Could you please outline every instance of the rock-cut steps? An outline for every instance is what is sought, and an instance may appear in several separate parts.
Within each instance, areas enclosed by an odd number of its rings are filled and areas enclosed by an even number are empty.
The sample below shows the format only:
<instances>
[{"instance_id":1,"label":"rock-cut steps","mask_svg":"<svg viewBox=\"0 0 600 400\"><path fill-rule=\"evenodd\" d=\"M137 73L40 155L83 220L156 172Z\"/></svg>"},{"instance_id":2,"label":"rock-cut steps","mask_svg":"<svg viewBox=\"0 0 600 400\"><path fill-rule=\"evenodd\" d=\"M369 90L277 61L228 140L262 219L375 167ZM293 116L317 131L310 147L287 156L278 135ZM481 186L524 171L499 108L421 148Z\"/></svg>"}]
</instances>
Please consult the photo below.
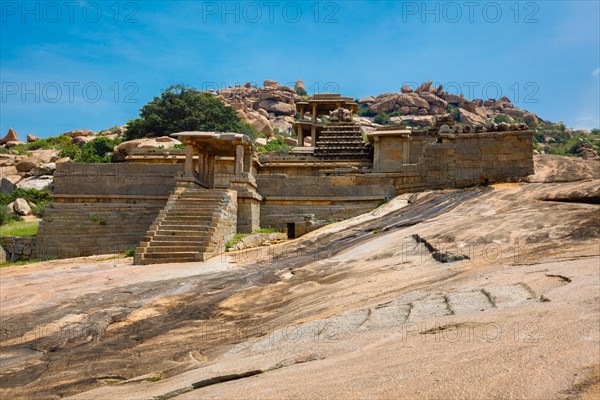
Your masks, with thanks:
<instances>
[{"instance_id":1,"label":"rock-cut steps","mask_svg":"<svg viewBox=\"0 0 600 400\"><path fill-rule=\"evenodd\" d=\"M169 198L165 207L159 214L136 251L133 263L141 265L162 263L204 261L208 258L223 251L227 240L235 233L236 223L237 198L234 191L178 188Z\"/></svg>"}]
</instances>

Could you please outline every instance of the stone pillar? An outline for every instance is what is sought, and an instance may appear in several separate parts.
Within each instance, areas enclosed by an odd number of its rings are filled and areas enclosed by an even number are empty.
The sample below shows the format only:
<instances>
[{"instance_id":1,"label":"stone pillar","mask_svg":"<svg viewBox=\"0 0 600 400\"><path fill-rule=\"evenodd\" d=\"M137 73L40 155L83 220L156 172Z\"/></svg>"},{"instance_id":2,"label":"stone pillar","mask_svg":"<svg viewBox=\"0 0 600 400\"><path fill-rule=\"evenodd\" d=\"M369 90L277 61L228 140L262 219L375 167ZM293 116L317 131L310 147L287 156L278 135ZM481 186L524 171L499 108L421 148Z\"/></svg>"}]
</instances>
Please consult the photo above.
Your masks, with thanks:
<instances>
[{"instance_id":1,"label":"stone pillar","mask_svg":"<svg viewBox=\"0 0 600 400\"><path fill-rule=\"evenodd\" d=\"M374 136L374 140L373 147L374 151L373 162L373 171L378 173L381 169L380 160L380 145L379 136Z\"/></svg>"},{"instance_id":2,"label":"stone pillar","mask_svg":"<svg viewBox=\"0 0 600 400\"><path fill-rule=\"evenodd\" d=\"M205 168L205 162L204 154L199 152L198 157L198 162L197 160L198 168L198 178L201 183L204 184L204 177L203 179Z\"/></svg>"},{"instance_id":3,"label":"stone pillar","mask_svg":"<svg viewBox=\"0 0 600 400\"><path fill-rule=\"evenodd\" d=\"M201 157L198 153L196 158L193 158L193 164L194 176L198 177L201 170L201 164L200 166L201 161Z\"/></svg>"},{"instance_id":4,"label":"stone pillar","mask_svg":"<svg viewBox=\"0 0 600 400\"><path fill-rule=\"evenodd\" d=\"M303 147L304 145L304 135L302 125L298 124L296 130L297 128L298 146Z\"/></svg>"},{"instance_id":5,"label":"stone pillar","mask_svg":"<svg viewBox=\"0 0 600 400\"><path fill-rule=\"evenodd\" d=\"M188 177L193 176L193 155L194 149L192 145L188 144L185 148L185 158L184 175Z\"/></svg>"},{"instance_id":6,"label":"stone pillar","mask_svg":"<svg viewBox=\"0 0 600 400\"><path fill-rule=\"evenodd\" d=\"M209 184L209 170L208 172L209 166L209 158L208 154L205 153L202 155L203 159L203 165L204 167L202 173L203 178L203 182L207 188Z\"/></svg>"},{"instance_id":7,"label":"stone pillar","mask_svg":"<svg viewBox=\"0 0 600 400\"><path fill-rule=\"evenodd\" d=\"M236 148L235 162L235 166L234 173L236 178L238 178L242 176L242 172L244 172L244 149L243 145L237 145Z\"/></svg>"},{"instance_id":8,"label":"stone pillar","mask_svg":"<svg viewBox=\"0 0 600 400\"><path fill-rule=\"evenodd\" d=\"M249 150L244 153L244 166L243 171L249 174L253 173L252 172L252 153L251 149L247 149Z\"/></svg>"},{"instance_id":9,"label":"stone pillar","mask_svg":"<svg viewBox=\"0 0 600 400\"><path fill-rule=\"evenodd\" d=\"M316 147L316 126L314 125L312 126L311 127L311 145L314 147Z\"/></svg>"},{"instance_id":10,"label":"stone pillar","mask_svg":"<svg viewBox=\"0 0 600 400\"><path fill-rule=\"evenodd\" d=\"M403 148L402 161L402 165L409 164L410 162L410 141L408 138L406 139L403 138L402 144Z\"/></svg>"},{"instance_id":11,"label":"stone pillar","mask_svg":"<svg viewBox=\"0 0 600 400\"><path fill-rule=\"evenodd\" d=\"M208 155L208 163L207 174L208 172L207 187L210 189L214 189L215 185L215 156L213 155Z\"/></svg>"},{"instance_id":12,"label":"stone pillar","mask_svg":"<svg viewBox=\"0 0 600 400\"><path fill-rule=\"evenodd\" d=\"M315 122L316 122L317 118L317 105L318 104L314 103L312 105L312 121Z\"/></svg>"}]
</instances>

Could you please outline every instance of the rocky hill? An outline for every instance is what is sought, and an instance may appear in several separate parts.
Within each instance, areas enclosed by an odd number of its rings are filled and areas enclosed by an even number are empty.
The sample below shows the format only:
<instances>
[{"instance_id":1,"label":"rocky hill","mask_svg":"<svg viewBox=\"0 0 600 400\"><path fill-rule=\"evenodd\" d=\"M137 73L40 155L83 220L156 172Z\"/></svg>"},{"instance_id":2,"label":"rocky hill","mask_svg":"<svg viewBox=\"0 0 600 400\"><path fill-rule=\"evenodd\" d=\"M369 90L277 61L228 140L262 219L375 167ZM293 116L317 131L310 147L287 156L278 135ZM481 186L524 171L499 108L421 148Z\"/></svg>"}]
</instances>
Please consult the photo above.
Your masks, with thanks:
<instances>
[{"instance_id":1,"label":"rocky hill","mask_svg":"<svg viewBox=\"0 0 600 400\"><path fill-rule=\"evenodd\" d=\"M526 110L515 107L509 98L468 100L462 95L457 95L444 90L443 86L434 87L431 80L414 89L404 85L398 93L387 93L356 99L359 106L359 111L354 120L360 124L365 132L371 131L382 125L403 125L411 129L426 129L435 125L438 117L448 113L457 122L470 124L474 126L492 123L525 123L536 132L536 152L541 153L581 156L585 158L596 158L600 149L600 131L574 130L567 128L562 122L554 123ZM262 88L246 84L211 92L237 110L242 120L252 125L268 139L276 133L283 135L292 146L294 134L292 128L296 114L295 103L305 98L306 92L303 81L297 81L293 89L272 80L265 80Z\"/></svg>"},{"instance_id":2,"label":"rocky hill","mask_svg":"<svg viewBox=\"0 0 600 400\"><path fill-rule=\"evenodd\" d=\"M440 116L448 115L457 122L470 124L475 127L495 123L523 123L535 131L534 142L537 153L578 156L588 159L597 158L600 151L600 130L575 130L567 128L562 122L554 123L526 110L521 109L512 104L510 98L468 100L462 95L457 95L444 90L443 86L434 87L431 80L414 89L404 85L398 93L387 93L356 99L359 106L358 114L354 118L366 133L384 125L403 125L410 129L427 129L435 125ZM293 128L294 120L299 117L296 112L296 102L308 97L303 81L297 81L293 88L271 80L265 80L262 88L248 83L215 91L207 91L220 99L237 111L242 121L250 124L264 137L257 140L259 146L274 138L282 138L289 146L297 145ZM63 133L72 138L73 143L80 146L98 137L123 138L124 125L97 132L81 129ZM6 149L22 150L23 146L16 132L12 128L0 142L0 153L9 153ZM153 146L150 142L136 142L131 144L124 144L115 152L120 154L133 146ZM27 143L35 143L39 138L31 134L27 136ZM177 143L167 143L167 138L155 146L171 146Z\"/></svg>"}]
</instances>

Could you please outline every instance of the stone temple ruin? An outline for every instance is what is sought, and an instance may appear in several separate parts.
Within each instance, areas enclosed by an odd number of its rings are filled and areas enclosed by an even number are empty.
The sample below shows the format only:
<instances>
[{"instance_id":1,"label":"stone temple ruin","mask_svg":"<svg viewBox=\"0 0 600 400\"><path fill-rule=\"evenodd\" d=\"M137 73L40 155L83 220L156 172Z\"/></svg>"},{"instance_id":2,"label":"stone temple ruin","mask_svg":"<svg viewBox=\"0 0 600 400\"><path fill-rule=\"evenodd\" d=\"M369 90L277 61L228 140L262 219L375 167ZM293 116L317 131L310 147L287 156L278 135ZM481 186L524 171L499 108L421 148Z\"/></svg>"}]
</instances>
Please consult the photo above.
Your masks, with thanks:
<instances>
[{"instance_id":1,"label":"stone temple ruin","mask_svg":"<svg viewBox=\"0 0 600 400\"><path fill-rule=\"evenodd\" d=\"M458 125L447 116L438 118L436 125L427 131L410 130L400 126L386 126L364 135L352 118L358 107L350 98L329 94L316 96L296 104L298 114L295 125L299 145L288 154L256 153L249 137L236 133L182 132L173 134L186 145L185 150L142 150L130 152L123 164L88 164L66 163L57 164L53 201L40 225L35 252L36 258L65 258L97 254L113 254L136 247L135 264L200 261L225 251L225 244L236 232L245 233L268 227L287 231L289 237L295 237L326 222L345 219L371 210L383 202L401 193L444 188L457 188L523 178L533 173L532 132L523 124L491 124L487 126Z\"/></svg>"}]
</instances>

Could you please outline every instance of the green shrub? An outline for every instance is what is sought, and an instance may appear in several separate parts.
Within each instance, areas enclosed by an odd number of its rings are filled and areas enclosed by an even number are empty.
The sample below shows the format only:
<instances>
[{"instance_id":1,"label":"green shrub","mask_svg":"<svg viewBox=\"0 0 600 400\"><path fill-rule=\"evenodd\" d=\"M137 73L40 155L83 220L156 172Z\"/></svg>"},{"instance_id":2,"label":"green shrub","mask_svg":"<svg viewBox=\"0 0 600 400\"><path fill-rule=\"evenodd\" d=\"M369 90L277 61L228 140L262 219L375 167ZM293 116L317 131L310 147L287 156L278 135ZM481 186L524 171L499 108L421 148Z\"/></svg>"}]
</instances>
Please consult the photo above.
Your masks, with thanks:
<instances>
[{"instance_id":1,"label":"green shrub","mask_svg":"<svg viewBox=\"0 0 600 400\"><path fill-rule=\"evenodd\" d=\"M144 137L151 134L160 136L183 131L200 131L237 132L240 127L240 120L237 112L222 101L209 93L202 92L182 84L171 86L161 93L161 97L156 97L140 109L140 117L128 122L125 135L128 140Z\"/></svg>"},{"instance_id":2,"label":"green shrub","mask_svg":"<svg viewBox=\"0 0 600 400\"><path fill-rule=\"evenodd\" d=\"M36 189L23 189L19 188L14 190L11 194L0 194L0 205L7 205L12 202L13 202L18 198L22 198L36 205L46 201L50 201L51 197L51 193L44 191L40 191Z\"/></svg>"},{"instance_id":3,"label":"green shrub","mask_svg":"<svg viewBox=\"0 0 600 400\"><path fill-rule=\"evenodd\" d=\"M50 203L49 201L45 200L38 203L36 203L35 208L34 206L31 213L38 217L42 218L46 209Z\"/></svg>"},{"instance_id":4,"label":"green shrub","mask_svg":"<svg viewBox=\"0 0 600 400\"><path fill-rule=\"evenodd\" d=\"M113 148L121 143L121 139L111 139L104 137L99 137L84 144L81 148L81 155L73 161L77 162L88 163L108 163L113 161Z\"/></svg>"},{"instance_id":5,"label":"green shrub","mask_svg":"<svg viewBox=\"0 0 600 400\"><path fill-rule=\"evenodd\" d=\"M61 150L66 146L70 144L72 139L70 137L63 135L59 135L61 136L46 138L48 139L41 139L31 143L27 144L29 150L46 149L54 149Z\"/></svg>"},{"instance_id":6,"label":"green shrub","mask_svg":"<svg viewBox=\"0 0 600 400\"><path fill-rule=\"evenodd\" d=\"M81 153L81 149L76 145L71 143L67 145L58 153L58 157L68 157L72 160L75 160L79 158Z\"/></svg>"},{"instance_id":7,"label":"green shrub","mask_svg":"<svg viewBox=\"0 0 600 400\"><path fill-rule=\"evenodd\" d=\"M373 115L373 114L369 112L368 107L369 106L364 105L360 105L357 112L358 116L365 117L369 117Z\"/></svg>"},{"instance_id":8,"label":"green shrub","mask_svg":"<svg viewBox=\"0 0 600 400\"><path fill-rule=\"evenodd\" d=\"M254 144L258 137L265 136L258 132L258 131L255 127L248 123L242 123L240 124L240 128L238 131L239 133L247 135L252 141Z\"/></svg>"},{"instance_id":9,"label":"green shrub","mask_svg":"<svg viewBox=\"0 0 600 400\"><path fill-rule=\"evenodd\" d=\"M279 136L267 142L266 146L259 146L257 151L264 152L271 152L288 154L292 147L286 144L283 137Z\"/></svg>"},{"instance_id":10,"label":"green shrub","mask_svg":"<svg viewBox=\"0 0 600 400\"><path fill-rule=\"evenodd\" d=\"M494 117L494 122L497 123L506 123L510 124L512 122L509 116L505 114L499 114Z\"/></svg>"},{"instance_id":11,"label":"green shrub","mask_svg":"<svg viewBox=\"0 0 600 400\"><path fill-rule=\"evenodd\" d=\"M0 225L4 225L10 222L19 221L23 220L20 216L14 213L10 210L8 209L7 205L0 205Z\"/></svg>"},{"instance_id":12,"label":"green shrub","mask_svg":"<svg viewBox=\"0 0 600 400\"><path fill-rule=\"evenodd\" d=\"M128 250L124 253L125 257L133 257L135 255L136 249L137 248L132 248Z\"/></svg>"},{"instance_id":13,"label":"green shrub","mask_svg":"<svg viewBox=\"0 0 600 400\"><path fill-rule=\"evenodd\" d=\"M298 94L300 96L307 96L307 93L305 89L301 87L298 87L296 90L296 94Z\"/></svg>"},{"instance_id":14,"label":"green shrub","mask_svg":"<svg viewBox=\"0 0 600 400\"><path fill-rule=\"evenodd\" d=\"M98 137L84 144L81 148L73 144L69 144L64 147L58 155L60 157L69 157L73 162L88 163L109 163L113 161L113 148L122 142L120 138L112 139L105 137Z\"/></svg>"},{"instance_id":15,"label":"green shrub","mask_svg":"<svg viewBox=\"0 0 600 400\"><path fill-rule=\"evenodd\" d=\"M373 121L374 122L378 124L385 125L389 125L390 121L390 115L384 112L383 112L376 115Z\"/></svg>"},{"instance_id":16,"label":"green shrub","mask_svg":"<svg viewBox=\"0 0 600 400\"><path fill-rule=\"evenodd\" d=\"M460 111L456 106L449 104L446 109L450 116L454 121L460 121Z\"/></svg>"}]
</instances>

